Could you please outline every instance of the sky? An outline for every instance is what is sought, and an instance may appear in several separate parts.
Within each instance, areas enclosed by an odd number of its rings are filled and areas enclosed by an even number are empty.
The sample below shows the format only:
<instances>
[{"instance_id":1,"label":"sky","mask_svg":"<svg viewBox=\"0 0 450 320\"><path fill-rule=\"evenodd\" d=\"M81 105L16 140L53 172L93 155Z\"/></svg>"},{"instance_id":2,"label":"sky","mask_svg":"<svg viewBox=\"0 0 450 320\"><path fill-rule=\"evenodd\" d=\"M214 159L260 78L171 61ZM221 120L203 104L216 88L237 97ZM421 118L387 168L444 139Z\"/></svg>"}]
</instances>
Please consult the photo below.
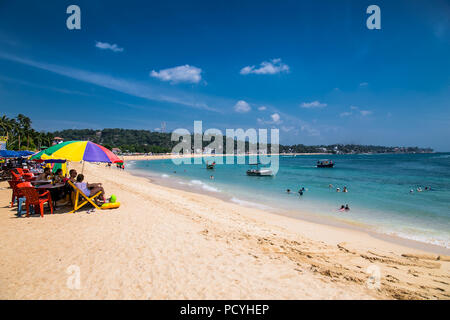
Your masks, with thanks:
<instances>
[{"instance_id":1,"label":"sky","mask_svg":"<svg viewBox=\"0 0 450 320\"><path fill-rule=\"evenodd\" d=\"M0 114L15 117L19 112L29 116L36 130L123 128L159 131L164 121L167 133L181 127L192 131L195 119L203 121L203 129L279 128L281 144L325 144L344 143L431 147L438 151L450 151L450 2L442 0L420 1L414 0L280 1L185 1L105 1L57 0L39 1L0 0ZM69 30L66 25L68 5L78 5L81 11L81 29ZM366 23L370 15L366 11L369 4L380 7L380 29L368 29Z\"/></svg>"}]
</instances>

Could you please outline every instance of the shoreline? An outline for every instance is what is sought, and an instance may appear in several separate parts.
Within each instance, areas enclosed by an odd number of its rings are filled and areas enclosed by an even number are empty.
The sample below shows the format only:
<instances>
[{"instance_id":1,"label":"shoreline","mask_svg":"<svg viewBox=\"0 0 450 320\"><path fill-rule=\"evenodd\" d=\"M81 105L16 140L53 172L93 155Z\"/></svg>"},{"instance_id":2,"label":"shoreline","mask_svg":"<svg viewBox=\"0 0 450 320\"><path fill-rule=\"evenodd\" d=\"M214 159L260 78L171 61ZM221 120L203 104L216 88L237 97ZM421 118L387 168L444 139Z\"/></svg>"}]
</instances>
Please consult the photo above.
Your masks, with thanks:
<instances>
[{"instance_id":1,"label":"shoreline","mask_svg":"<svg viewBox=\"0 0 450 320\"><path fill-rule=\"evenodd\" d=\"M395 244L402 245L411 249L415 249L446 255L450 255L450 249L432 243L428 243L370 230L369 227L358 226L346 221L340 219L330 220L325 217L320 217L304 211L296 211L281 209L247 201L246 199L237 199L243 201L240 203L233 201L234 197L226 196L222 194L197 188L193 188L189 186L177 184L178 178L173 178L167 179L151 177L143 171L130 169L129 172L133 175L145 178L151 182L161 186L178 190L211 197L219 199L226 202L236 204L244 207L262 210L269 213L296 220L305 221L311 223L339 228L345 230L352 230L362 232L375 238ZM301 213L301 217L296 216L292 213Z\"/></svg>"},{"instance_id":2,"label":"shoreline","mask_svg":"<svg viewBox=\"0 0 450 320\"><path fill-rule=\"evenodd\" d=\"M208 196L157 185L142 177L114 168L87 163L84 170L88 182L102 182L108 196L115 193L122 207L112 210L83 211L67 215L67 209L61 209L50 215L15 218L15 209L0 207L0 238L3 244L0 248L0 298L5 299L430 299L450 299L450 258L376 239L365 233L303 221L228 202ZM81 287L75 291L67 286L71 265L81 269ZM379 286L373 288L368 283L371 278L370 267L380 271ZM0 199L5 205L10 199L10 189L1 189ZM75 163L70 166L80 171L82 165ZM1 182L1 187L6 188L5 182Z\"/></svg>"},{"instance_id":3,"label":"shoreline","mask_svg":"<svg viewBox=\"0 0 450 320\"><path fill-rule=\"evenodd\" d=\"M289 210L273 207L269 207L264 204L255 203L239 198L243 203L233 201L234 197L227 196L219 193L176 183L183 179L171 177L167 179L151 176L146 170L130 169L129 172L133 175L146 178L152 183L162 186L179 190L207 196L231 203L240 205L244 207L257 209L291 219L305 221L311 223L339 228L346 230L352 230L365 233L370 236L393 244L400 245L413 249L420 250L442 255L450 255L450 248L427 242L420 241L400 236L393 234L389 234L371 230L369 225L365 226L357 225L345 220L339 219L335 219L331 220L324 216L318 216L302 210ZM133 159L132 161L163 160L158 158L154 159L141 159L137 160ZM301 217L294 215L294 213L300 213ZM155 174L159 173L150 171ZM169 157L163 159L171 159Z\"/></svg>"}]
</instances>

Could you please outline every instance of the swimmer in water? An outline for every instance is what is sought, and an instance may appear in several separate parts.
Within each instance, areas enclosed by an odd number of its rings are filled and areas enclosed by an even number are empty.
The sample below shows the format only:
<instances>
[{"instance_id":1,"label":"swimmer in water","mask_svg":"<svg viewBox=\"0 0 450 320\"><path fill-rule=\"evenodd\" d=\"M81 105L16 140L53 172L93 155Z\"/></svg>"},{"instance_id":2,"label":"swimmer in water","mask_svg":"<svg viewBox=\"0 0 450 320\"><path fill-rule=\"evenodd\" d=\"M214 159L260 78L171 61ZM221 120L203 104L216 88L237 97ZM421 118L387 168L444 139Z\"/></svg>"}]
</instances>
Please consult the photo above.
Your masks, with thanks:
<instances>
[{"instance_id":1,"label":"swimmer in water","mask_svg":"<svg viewBox=\"0 0 450 320\"><path fill-rule=\"evenodd\" d=\"M329 188L333 188L333 185L331 184L329 184Z\"/></svg>"},{"instance_id":2,"label":"swimmer in water","mask_svg":"<svg viewBox=\"0 0 450 320\"><path fill-rule=\"evenodd\" d=\"M303 191L300 189L298 192L301 197L303 195Z\"/></svg>"},{"instance_id":3,"label":"swimmer in water","mask_svg":"<svg viewBox=\"0 0 450 320\"><path fill-rule=\"evenodd\" d=\"M210 179L213 180L214 178L213 174L212 176L211 174Z\"/></svg>"},{"instance_id":4,"label":"swimmer in water","mask_svg":"<svg viewBox=\"0 0 450 320\"><path fill-rule=\"evenodd\" d=\"M410 193L413 193L415 191L412 189L410 189Z\"/></svg>"},{"instance_id":5,"label":"swimmer in water","mask_svg":"<svg viewBox=\"0 0 450 320\"><path fill-rule=\"evenodd\" d=\"M345 211L349 211L350 209L348 205L349 204L346 204L345 209Z\"/></svg>"},{"instance_id":6,"label":"swimmer in water","mask_svg":"<svg viewBox=\"0 0 450 320\"><path fill-rule=\"evenodd\" d=\"M348 192L348 190L346 186L344 186L343 191L344 192Z\"/></svg>"},{"instance_id":7,"label":"swimmer in water","mask_svg":"<svg viewBox=\"0 0 450 320\"><path fill-rule=\"evenodd\" d=\"M340 187L336 188L336 192L340 192L340 188L338 188Z\"/></svg>"},{"instance_id":8,"label":"swimmer in water","mask_svg":"<svg viewBox=\"0 0 450 320\"><path fill-rule=\"evenodd\" d=\"M422 191L421 187L418 187L417 190L417 192L422 192Z\"/></svg>"},{"instance_id":9,"label":"swimmer in water","mask_svg":"<svg viewBox=\"0 0 450 320\"><path fill-rule=\"evenodd\" d=\"M343 205L342 204L339 210L340 211L344 211L345 210L345 206Z\"/></svg>"},{"instance_id":10,"label":"swimmer in water","mask_svg":"<svg viewBox=\"0 0 450 320\"><path fill-rule=\"evenodd\" d=\"M288 189L285 191L289 194L292 192L290 191L292 190Z\"/></svg>"}]
</instances>

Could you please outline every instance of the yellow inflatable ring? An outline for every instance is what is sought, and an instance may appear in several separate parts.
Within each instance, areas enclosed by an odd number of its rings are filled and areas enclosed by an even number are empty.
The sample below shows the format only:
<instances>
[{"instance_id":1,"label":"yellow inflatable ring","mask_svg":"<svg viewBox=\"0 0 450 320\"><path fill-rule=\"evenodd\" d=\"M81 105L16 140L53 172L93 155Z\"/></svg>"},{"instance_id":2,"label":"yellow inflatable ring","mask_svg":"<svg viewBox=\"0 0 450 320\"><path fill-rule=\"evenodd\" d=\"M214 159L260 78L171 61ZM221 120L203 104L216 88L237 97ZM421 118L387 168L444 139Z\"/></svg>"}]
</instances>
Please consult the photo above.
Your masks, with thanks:
<instances>
[{"instance_id":1,"label":"yellow inflatable ring","mask_svg":"<svg viewBox=\"0 0 450 320\"><path fill-rule=\"evenodd\" d=\"M117 202L113 203L105 203L99 208L104 209L109 209L118 208L120 206L120 202Z\"/></svg>"}]
</instances>

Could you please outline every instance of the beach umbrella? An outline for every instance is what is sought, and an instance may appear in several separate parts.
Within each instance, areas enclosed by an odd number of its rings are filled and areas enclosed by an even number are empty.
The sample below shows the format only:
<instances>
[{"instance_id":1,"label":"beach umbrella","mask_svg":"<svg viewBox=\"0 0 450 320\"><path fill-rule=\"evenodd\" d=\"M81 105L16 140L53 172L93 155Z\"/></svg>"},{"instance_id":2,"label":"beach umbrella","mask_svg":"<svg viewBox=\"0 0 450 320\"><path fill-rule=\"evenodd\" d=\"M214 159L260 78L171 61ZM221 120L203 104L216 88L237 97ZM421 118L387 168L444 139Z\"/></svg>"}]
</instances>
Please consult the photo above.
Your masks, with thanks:
<instances>
[{"instance_id":1,"label":"beach umbrella","mask_svg":"<svg viewBox=\"0 0 450 320\"><path fill-rule=\"evenodd\" d=\"M90 141L67 141L53 146L35 154L29 158L33 160L40 159L64 159L64 160L77 162L81 161L115 163L121 161L116 155L106 148Z\"/></svg>"},{"instance_id":2,"label":"beach umbrella","mask_svg":"<svg viewBox=\"0 0 450 320\"><path fill-rule=\"evenodd\" d=\"M10 150L0 150L0 156L4 158L17 158L21 157L20 153L16 151Z\"/></svg>"},{"instance_id":3,"label":"beach umbrella","mask_svg":"<svg viewBox=\"0 0 450 320\"><path fill-rule=\"evenodd\" d=\"M34 154L35 153L30 151L24 150L26 151L18 151L17 153L22 157L27 157Z\"/></svg>"}]
</instances>

